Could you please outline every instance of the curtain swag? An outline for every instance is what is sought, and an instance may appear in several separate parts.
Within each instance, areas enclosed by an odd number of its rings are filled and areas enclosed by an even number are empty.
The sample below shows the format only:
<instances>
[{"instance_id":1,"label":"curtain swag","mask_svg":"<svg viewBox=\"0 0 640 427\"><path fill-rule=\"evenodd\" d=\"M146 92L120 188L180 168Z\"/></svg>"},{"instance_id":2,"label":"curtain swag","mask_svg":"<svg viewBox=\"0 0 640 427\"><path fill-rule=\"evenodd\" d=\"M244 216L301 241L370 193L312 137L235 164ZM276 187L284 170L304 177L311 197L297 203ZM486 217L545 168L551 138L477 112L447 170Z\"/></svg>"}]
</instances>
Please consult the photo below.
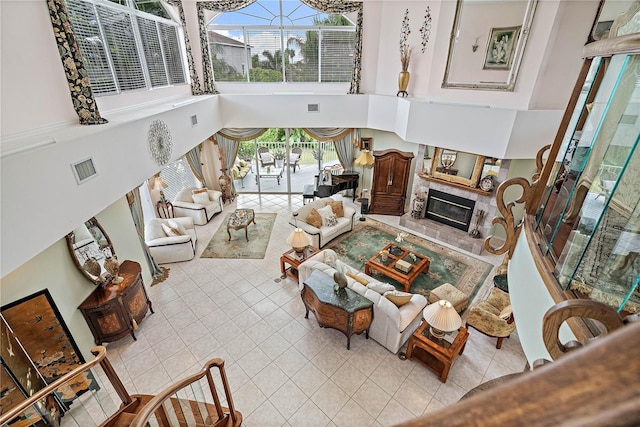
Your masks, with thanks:
<instances>
[{"instance_id":1,"label":"curtain swag","mask_svg":"<svg viewBox=\"0 0 640 427\"><path fill-rule=\"evenodd\" d=\"M202 89L199 77L196 71L194 58L193 58L191 45L187 29L183 5L181 0L167 0L168 3L177 8L180 18L181 25L183 29L189 72L191 80L191 89L192 95L198 95L202 94Z\"/></svg>"},{"instance_id":2,"label":"curtain swag","mask_svg":"<svg viewBox=\"0 0 640 427\"><path fill-rule=\"evenodd\" d=\"M68 17L68 13L65 2L61 0L48 0L47 3L54 34L65 73L67 79L73 106L79 118L80 124L87 125L109 123L106 119L102 118L98 110L81 53L77 44L74 32Z\"/></svg>"},{"instance_id":3,"label":"curtain swag","mask_svg":"<svg viewBox=\"0 0 640 427\"><path fill-rule=\"evenodd\" d=\"M354 130L350 128L303 128L304 131L314 138L320 141L335 141L343 138L351 133Z\"/></svg>"},{"instance_id":4,"label":"curtain swag","mask_svg":"<svg viewBox=\"0 0 640 427\"><path fill-rule=\"evenodd\" d=\"M237 141L246 141L251 140L257 138L266 132L269 128L225 128L218 131L218 135L220 135L230 140Z\"/></svg>"}]
</instances>

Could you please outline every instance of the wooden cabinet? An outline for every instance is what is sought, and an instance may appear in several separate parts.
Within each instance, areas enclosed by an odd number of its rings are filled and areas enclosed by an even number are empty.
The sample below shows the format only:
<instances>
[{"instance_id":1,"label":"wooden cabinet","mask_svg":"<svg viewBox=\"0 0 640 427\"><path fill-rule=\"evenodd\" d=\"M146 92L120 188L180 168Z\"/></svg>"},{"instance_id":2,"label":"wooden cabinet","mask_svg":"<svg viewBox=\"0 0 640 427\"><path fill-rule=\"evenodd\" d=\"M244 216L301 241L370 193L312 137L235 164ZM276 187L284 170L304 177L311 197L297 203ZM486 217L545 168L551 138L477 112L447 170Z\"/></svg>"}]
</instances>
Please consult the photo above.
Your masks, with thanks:
<instances>
[{"instance_id":1,"label":"wooden cabinet","mask_svg":"<svg viewBox=\"0 0 640 427\"><path fill-rule=\"evenodd\" d=\"M399 216L404 214L404 209L412 160L414 156L413 153L400 151L395 149L390 149L382 151L374 151L373 155L375 159L372 188L371 193L371 205L368 213L374 214L397 215Z\"/></svg>"},{"instance_id":2,"label":"wooden cabinet","mask_svg":"<svg viewBox=\"0 0 640 427\"><path fill-rule=\"evenodd\" d=\"M135 341L135 330L144 317L149 309L153 314L152 304L148 297L142 281L140 263L127 260L121 264L119 274L124 280L119 284L113 284L97 288L79 307L94 336L95 343L99 345L105 342L111 342L119 339L130 333Z\"/></svg>"}]
</instances>

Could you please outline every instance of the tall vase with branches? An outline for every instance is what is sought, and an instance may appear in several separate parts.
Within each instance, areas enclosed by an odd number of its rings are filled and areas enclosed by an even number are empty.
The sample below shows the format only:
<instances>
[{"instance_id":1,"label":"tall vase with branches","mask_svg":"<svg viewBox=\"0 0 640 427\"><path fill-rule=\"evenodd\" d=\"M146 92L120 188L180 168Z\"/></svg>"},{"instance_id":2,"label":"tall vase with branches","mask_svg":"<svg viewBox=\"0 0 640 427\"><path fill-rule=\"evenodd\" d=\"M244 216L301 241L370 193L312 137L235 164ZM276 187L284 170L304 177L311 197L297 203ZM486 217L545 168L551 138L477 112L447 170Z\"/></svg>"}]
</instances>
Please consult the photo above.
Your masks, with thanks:
<instances>
[{"instance_id":1,"label":"tall vase with branches","mask_svg":"<svg viewBox=\"0 0 640 427\"><path fill-rule=\"evenodd\" d=\"M400 39L399 45L400 49L401 72L400 72L398 80L399 89L396 96L402 95L404 97L408 96L407 88L409 83L410 75L408 70L412 53L412 48L409 43L409 37L411 33L409 22L409 9L406 9L404 15L401 26ZM432 19L429 6L427 6L424 17L424 21L420 29L421 47L421 52L424 53L430 36Z\"/></svg>"},{"instance_id":2,"label":"tall vase with branches","mask_svg":"<svg viewBox=\"0 0 640 427\"><path fill-rule=\"evenodd\" d=\"M409 25L409 9L406 9L401 27L400 40L400 58L402 70L399 75L398 82L399 89L396 96L402 95L403 97L408 96L407 89L409 81L410 75L408 70L412 51L412 49L408 41L409 36L411 32Z\"/></svg>"}]
</instances>

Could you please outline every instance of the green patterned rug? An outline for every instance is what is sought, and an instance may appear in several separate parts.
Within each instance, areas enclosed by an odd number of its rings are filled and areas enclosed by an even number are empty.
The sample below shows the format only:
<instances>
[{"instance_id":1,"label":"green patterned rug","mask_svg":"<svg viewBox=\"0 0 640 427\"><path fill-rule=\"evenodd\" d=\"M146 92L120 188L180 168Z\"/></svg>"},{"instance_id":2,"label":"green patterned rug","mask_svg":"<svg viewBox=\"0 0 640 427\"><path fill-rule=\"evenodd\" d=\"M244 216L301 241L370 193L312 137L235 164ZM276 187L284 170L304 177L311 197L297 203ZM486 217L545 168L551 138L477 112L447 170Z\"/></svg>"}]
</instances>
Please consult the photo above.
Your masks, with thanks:
<instances>
[{"instance_id":1,"label":"green patterned rug","mask_svg":"<svg viewBox=\"0 0 640 427\"><path fill-rule=\"evenodd\" d=\"M248 227L249 242L245 239L245 229L234 230L230 230L231 236L231 241L228 241L227 225L230 214L227 215L201 255L201 258L224 258L247 259L262 259L265 255L277 214L273 213L255 213L255 224L251 223Z\"/></svg>"},{"instance_id":2,"label":"green patterned rug","mask_svg":"<svg viewBox=\"0 0 640 427\"><path fill-rule=\"evenodd\" d=\"M419 293L428 297L430 290L448 282L469 296L471 302L477 291L484 282L493 265L406 232L406 238L398 245L427 256L430 260L429 272L421 275L415 280L410 289L411 293ZM334 250L342 260L353 267L363 271L365 262L388 243L394 242L401 230L369 218L364 222L359 222L355 227L353 232L338 238L325 247ZM403 285L374 271L373 276L380 281L391 283L402 291Z\"/></svg>"}]
</instances>

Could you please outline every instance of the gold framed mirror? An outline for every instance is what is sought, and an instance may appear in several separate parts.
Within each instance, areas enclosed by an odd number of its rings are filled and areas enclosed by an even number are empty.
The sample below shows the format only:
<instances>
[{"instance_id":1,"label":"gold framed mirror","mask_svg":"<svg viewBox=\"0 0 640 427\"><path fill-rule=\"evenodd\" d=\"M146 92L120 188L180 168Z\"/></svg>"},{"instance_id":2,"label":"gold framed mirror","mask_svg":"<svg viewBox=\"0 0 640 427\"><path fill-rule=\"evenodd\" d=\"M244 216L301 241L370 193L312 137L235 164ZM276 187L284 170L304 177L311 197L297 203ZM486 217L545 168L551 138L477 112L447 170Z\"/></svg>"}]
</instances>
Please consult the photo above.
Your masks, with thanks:
<instances>
[{"instance_id":1,"label":"gold framed mirror","mask_svg":"<svg viewBox=\"0 0 640 427\"><path fill-rule=\"evenodd\" d=\"M85 277L96 285L106 285L114 278L105 268L105 261L115 259L115 251L111 241L106 232L94 216L66 236L67 245L75 265Z\"/></svg>"},{"instance_id":2,"label":"gold framed mirror","mask_svg":"<svg viewBox=\"0 0 640 427\"><path fill-rule=\"evenodd\" d=\"M436 146L432 160L431 173L431 177L475 188L478 184L484 165L485 157L469 153L440 148Z\"/></svg>"},{"instance_id":3,"label":"gold framed mirror","mask_svg":"<svg viewBox=\"0 0 640 427\"><path fill-rule=\"evenodd\" d=\"M458 0L450 40L447 62L443 80L442 88L474 89L487 90L513 91L533 19L538 0L499 2L488 0Z\"/></svg>"}]
</instances>

